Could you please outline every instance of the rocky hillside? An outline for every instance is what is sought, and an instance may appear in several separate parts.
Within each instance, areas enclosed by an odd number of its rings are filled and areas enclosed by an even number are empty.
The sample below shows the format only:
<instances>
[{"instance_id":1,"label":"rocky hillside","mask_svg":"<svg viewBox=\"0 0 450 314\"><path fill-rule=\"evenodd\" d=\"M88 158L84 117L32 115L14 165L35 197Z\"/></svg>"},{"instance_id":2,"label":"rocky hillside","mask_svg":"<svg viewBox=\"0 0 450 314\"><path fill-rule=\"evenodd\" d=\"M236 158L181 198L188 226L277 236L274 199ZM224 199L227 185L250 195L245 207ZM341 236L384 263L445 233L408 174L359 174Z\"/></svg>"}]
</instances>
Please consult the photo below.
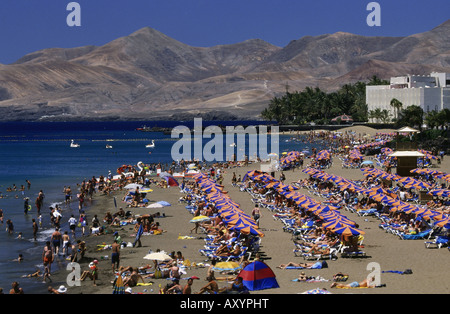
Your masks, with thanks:
<instances>
[{"instance_id":1,"label":"rocky hillside","mask_svg":"<svg viewBox=\"0 0 450 314\"><path fill-rule=\"evenodd\" d=\"M292 90L300 90L307 86L318 86L326 90L333 90L346 83L368 79L374 75L387 79L392 76L407 74L428 74L432 71L450 71L450 20L428 32L404 37L367 37L341 32L312 37L308 36L292 41L284 48L274 46L261 40L253 39L235 44L210 47L193 47L175 40L151 28L144 28L128 36L117 39L101 47L91 46L66 49L60 48L51 48L29 54L9 65L0 65L0 120L65 120L88 119L137 119L146 120L162 118L199 115L212 111L214 117L256 118L272 97L285 91L286 85Z\"/></svg>"}]
</instances>

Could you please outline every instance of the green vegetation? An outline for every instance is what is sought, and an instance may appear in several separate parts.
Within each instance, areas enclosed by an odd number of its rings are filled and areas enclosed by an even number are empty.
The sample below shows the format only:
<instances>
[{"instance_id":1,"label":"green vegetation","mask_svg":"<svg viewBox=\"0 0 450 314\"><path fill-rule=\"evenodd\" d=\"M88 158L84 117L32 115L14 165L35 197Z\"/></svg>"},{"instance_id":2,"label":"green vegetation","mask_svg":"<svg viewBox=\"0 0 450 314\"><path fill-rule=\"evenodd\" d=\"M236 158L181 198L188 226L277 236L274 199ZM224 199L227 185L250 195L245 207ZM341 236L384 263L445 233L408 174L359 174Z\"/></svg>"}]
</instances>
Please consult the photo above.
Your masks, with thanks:
<instances>
[{"instance_id":1,"label":"green vegetation","mask_svg":"<svg viewBox=\"0 0 450 314\"><path fill-rule=\"evenodd\" d=\"M313 122L317 124L329 124L332 118L345 114L351 116L355 122L368 122L368 110L366 102L366 95L365 90L367 85L385 85L390 83L382 80L374 75L368 83L361 82L357 82L353 84L346 84L335 92L327 93L318 88L307 87L304 91L291 93L287 91L283 96L272 98L267 108L264 109L261 114L264 119L268 120L275 121L279 124L292 124L301 125Z\"/></svg>"}]
</instances>

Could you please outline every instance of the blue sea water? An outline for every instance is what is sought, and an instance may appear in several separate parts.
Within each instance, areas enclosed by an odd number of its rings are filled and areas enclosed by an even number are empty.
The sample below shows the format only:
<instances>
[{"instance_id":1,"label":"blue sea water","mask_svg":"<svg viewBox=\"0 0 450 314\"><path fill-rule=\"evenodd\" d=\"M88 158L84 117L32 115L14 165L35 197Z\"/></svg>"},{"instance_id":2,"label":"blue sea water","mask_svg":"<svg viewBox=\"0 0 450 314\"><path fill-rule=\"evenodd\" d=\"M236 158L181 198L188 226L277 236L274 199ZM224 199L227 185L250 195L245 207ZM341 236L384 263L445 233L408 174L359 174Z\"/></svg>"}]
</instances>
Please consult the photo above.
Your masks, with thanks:
<instances>
[{"instance_id":1,"label":"blue sea water","mask_svg":"<svg viewBox=\"0 0 450 314\"><path fill-rule=\"evenodd\" d=\"M50 222L49 207L58 203L63 209L62 229L72 213L78 218L78 209L75 201L69 208L63 204L64 196L62 192L64 186L71 186L74 192L77 184L94 176L107 175L110 170L114 175L117 168L124 164L136 164L140 161L147 163L172 163L171 149L176 139L172 139L170 135L159 132L140 132L135 129L145 124L149 126L172 127L182 124L192 128L193 122L159 122L41 122L0 123L0 190L3 198L0 198L0 206L4 214L4 223L0 227L0 285L7 293L13 281L18 281L26 293L46 293L46 285L42 283L42 279L30 278L20 278L24 275L32 273L39 269L43 270L41 256L45 241L49 239L53 230ZM37 242L32 239L32 218L37 218L34 201L41 189L45 193L44 205L42 211L42 224ZM280 136L279 151L300 150L307 149L319 145L300 143L296 141L290 141L288 136ZM223 121L219 122L203 122L203 126L212 125L260 125L259 121ZM16 233L10 236L6 231L6 219L11 219ZM32 208L28 215L24 214L23 206L25 197L29 197ZM60 258L52 265L52 271L65 267L64 259ZM7 188L15 185L19 190L22 184L26 187L24 191L6 192ZM24 263L12 262L20 253L24 256ZM80 144L80 148L70 148L71 139ZM154 139L156 148L144 147ZM26 180L30 180L31 188L27 188ZM16 239L20 231L24 239ZM113 149L106 149L106 144L112 145Z\"/></svg>"}]
</instances>

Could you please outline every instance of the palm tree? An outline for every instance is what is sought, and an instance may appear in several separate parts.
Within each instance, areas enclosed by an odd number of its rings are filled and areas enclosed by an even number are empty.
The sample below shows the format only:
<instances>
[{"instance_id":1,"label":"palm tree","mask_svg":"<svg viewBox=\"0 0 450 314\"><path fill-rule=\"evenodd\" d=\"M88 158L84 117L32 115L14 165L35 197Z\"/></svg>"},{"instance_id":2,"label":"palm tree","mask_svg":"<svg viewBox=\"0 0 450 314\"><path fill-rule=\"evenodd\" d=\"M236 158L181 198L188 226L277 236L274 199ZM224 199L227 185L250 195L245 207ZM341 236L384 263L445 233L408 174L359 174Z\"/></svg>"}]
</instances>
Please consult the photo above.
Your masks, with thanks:
<instances>
[{"instance_id":1,"label":"palm tree","mask_svg":"<svg viewBox=\"0 0 450 314\"><path fill-rule=\"evenodd\" d=\"M399 111L402 107L402 103L398 100L395 98L393 98L390 102L390 106L394 108L394 111L395 119L398 120L398 115Z\"/></svg>"},{"instance_id":2,"label":"palm tree","mask_svg":"<svg viewBox=\"0 0 450 314\"><path fill-rule=\"evenodd\" d=\"M370 110L369 113L369 118L371 119L375 119L376 121L376 123L378 123L384 118L383 113L383 111L379 108L374 109L376 110Z\"/></svg>"},{"instance_id":3,"label":"palm tree","mask_svg":"<svg viewBox=\"0 0 450 314\"><path fill-rule=\"evenodd\" d=\"M381 119L383 123L388 123L390 119L391 114L389 110L385 109L384 109L381 111L380 118Z\"/></svg>"}]
</instances>

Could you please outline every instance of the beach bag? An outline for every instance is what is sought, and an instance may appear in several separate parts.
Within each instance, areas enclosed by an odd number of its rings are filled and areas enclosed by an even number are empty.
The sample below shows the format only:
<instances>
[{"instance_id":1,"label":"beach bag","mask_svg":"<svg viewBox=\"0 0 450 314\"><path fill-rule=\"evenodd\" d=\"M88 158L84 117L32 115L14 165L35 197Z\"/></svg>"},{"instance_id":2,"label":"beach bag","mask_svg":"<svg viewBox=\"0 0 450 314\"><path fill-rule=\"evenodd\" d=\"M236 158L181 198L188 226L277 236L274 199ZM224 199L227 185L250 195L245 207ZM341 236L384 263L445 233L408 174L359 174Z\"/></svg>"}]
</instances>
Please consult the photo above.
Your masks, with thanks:
<instances>
[{"instance_id":1,"label":"beach bag","mask_svg":"<svg viewBox=\"0 0 450 314\"><path fill-rule=\"evenodd\" d=\"M405 274L412 274L413 273L411 269L407 269L402 273Z\"/></svg>"},{"instance_id":2,"label":"beach bag","mask_svg":"<svg viewBox=\"0 0 450 314\"><path fill-rule=\"evenodd\" d=\"M158 267L155 271L154 276L155 279L159 279L162 278L162 273L160 269Z\"/></svg>"}]
</instances>

